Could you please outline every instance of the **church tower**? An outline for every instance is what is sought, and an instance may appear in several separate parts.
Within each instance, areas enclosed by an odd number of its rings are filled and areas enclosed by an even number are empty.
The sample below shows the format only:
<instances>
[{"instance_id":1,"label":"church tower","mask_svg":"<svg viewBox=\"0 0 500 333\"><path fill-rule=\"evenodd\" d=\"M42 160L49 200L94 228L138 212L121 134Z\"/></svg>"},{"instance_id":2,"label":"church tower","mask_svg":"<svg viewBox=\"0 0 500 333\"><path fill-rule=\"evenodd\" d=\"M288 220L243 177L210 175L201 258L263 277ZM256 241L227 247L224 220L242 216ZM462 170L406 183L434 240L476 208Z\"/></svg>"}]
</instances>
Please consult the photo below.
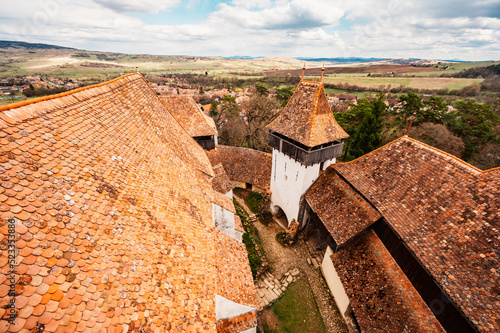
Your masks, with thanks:
<instances>
[{"instance_id":1,"label":"church tower","mask_svg":"<svg viewBox=\"0 0 500 333\"><path fill-rule=\"evenodd\" d=\"M285 213L289 226L292 220L298 221L300 200L303 195L319 176L320 171L324 170L331 164L336 162L336 158L341 155L343 147L343 139L349 136L336 121L329 105L322 82L313 82L301 80L290 100L279 116L267 126L269 130L269 144L272 148L271 197L271 209L274 214L278 213L280 208Z\"/></svg>"}]
</instances>

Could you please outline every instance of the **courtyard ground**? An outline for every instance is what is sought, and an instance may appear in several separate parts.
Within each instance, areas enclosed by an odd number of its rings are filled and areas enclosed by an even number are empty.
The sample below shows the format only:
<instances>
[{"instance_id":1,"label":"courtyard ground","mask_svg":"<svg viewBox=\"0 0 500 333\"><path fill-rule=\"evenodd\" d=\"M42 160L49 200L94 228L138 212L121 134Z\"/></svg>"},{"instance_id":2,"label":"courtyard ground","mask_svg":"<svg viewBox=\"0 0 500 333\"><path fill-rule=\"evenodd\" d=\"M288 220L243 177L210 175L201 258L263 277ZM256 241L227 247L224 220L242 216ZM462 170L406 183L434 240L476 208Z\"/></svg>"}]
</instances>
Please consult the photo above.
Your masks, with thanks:
<instances>
[{"instance_id":1,"label":"courtyard ground","mask_svg":"<svg viewBox=\"0 0 500 333\"><path fill-rule=\"evenodd\" d=\"M339 312L323 277L319 266L323 257L324 251L315 251L319 244L314 237L306 240L300 235L296 244L290 247L285 247L276 241L276 235L284 230L276 223L271 223L266 226L258 221L254 221L253 226L258 230L262 247L264 248L269 265L269 273L261 276L255 282L258 291L261 304L267 303L266 298L261 296L260 287L267 284L262 280L275 281L274 284L278 284L285 273L296 270L300 272L296 278L305 280L310 286L317 304L327 332L349 332ZM234 197L238 204L246 210L252 220L253 214L242 199L236 195ZM265 320L268 318L276 322L277 318L264 310L261 314L261 318Z\"/></svg>"}]
</instances>

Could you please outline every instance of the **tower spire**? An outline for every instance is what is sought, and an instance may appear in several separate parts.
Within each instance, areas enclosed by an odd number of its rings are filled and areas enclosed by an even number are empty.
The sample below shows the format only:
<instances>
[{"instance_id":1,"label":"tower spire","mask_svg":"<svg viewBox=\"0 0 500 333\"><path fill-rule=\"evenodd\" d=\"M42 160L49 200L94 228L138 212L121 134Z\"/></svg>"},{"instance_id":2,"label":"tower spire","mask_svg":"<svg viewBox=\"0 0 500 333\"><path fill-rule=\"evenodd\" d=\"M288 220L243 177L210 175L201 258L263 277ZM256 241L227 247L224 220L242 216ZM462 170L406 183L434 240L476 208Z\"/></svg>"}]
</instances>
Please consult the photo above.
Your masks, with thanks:
<instances>
[{"instance_id":1,"label":"tower spire","mask_svg":"<svg viewBox=\"0 0 500 333\"><path fill-rule=\"evenodd\" d=\"M304 78L305 68L305 64L304 62L302 76L301 80L302 82Z\"/></svg>"},{"instance_id":2,"label":"tower spire","mask_svg":"<svg viewBox=\"0 0 500 333\"><path fill-rule=\"evenodd\" d=\"M324 64L323 62L322 71L321 69L321 74L320 83L324 82L323 81L323 77L325 68L324 69Z\"/></svg>"}]
</instances>

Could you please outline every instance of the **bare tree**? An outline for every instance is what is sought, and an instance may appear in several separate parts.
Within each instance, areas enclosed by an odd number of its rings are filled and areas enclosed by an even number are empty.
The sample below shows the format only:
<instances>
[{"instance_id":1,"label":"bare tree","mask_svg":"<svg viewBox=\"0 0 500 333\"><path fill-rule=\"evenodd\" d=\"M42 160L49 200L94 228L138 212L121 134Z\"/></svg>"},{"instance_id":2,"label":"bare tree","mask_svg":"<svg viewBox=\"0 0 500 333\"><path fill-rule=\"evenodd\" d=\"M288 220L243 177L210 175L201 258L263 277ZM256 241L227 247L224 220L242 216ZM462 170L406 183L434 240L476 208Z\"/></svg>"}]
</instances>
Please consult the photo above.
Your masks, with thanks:
<instances>
[{"instance_id":1,"label":"bare tree","mask_svg":"<svg viewBox=\"0 0 500 333\"><path fill-rule=\"evenodd\" d=\"M256 94L250 99L241 104L241 108L243 111L243 121L245 128L245 137L246 145L250 148L266 151L269 150L267 142L267 131L265 127L268 124L276 117L280 110L280 103L275 98L269 97L260 94Z\"/></svg>"}]
</instances>

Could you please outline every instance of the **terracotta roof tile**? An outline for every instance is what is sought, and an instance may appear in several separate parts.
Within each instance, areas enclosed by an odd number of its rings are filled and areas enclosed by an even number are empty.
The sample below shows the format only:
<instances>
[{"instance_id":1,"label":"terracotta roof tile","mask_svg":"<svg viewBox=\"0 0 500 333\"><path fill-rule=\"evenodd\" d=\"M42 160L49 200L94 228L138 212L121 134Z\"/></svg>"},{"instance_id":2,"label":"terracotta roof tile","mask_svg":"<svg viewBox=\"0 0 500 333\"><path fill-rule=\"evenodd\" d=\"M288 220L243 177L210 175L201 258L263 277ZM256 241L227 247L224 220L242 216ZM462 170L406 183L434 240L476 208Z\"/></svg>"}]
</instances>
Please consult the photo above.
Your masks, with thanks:
<instances>
[{"instance_id":1,"label":"terracotta roof tile","mask_svg":"<svg viewBox=\"0 0 500 333\"><path fill-rule=\"evenodd\" d=\"M168 95L163 95L159 97L164 103L167 108L184 129L188 132L191 137L208 136L217 135L217 131L213 119L205 115L192 97L188 96Z\"/></svg>"},{"instance_id":2,"label":"terracotta roof tile","mask_svg":"<svg viewBox=\"0 0 500 333\"><path fill-rule=\"evenodd\" d=\"M498 276L500 261L500 168L483 172L454 157L407 137L403 137L350 163L338 164L331 166L372 204L383 216L416 257L459 308L480 331L490 332L500 329L497 315L500 311L500 288Z\"/></svg>"},{"instance_id":3,"label":"terracotta roof tile","mask_svg":"<svg viewBox=\"0 0 500 333\"><path fill-rule=\"evenodd\" d=\"M0 135L0 194L5 196L0 209L0 227L4 236L8 218L15 218L18 250L17 267L25 275L16 289L19 293L17 305L22 316L9 326L5 316L0 320L0 330L9 332L29 330L43 323L46 331L158 331L210 332L215 330L216 258L211 204L213 191L211 187L212 168L204 151L179 125L140 75L132 74L104 84L79 90L54 97L39 99L29 104L2 107ZM0 268L1 286L10 286L4 270ZM6 251L1 251L0 259L6 257Z\"/></svg>"},{"instance_id":4,"label":"terracotta roof tile","mask_svg":"<svg viewBox=\"0 0 500 333\"><path fill-rule=\"evenodd\" d=\"M287 137L308 147L312 147L346 138L349 136L336 121L329 105L322 82L317 82L301 81L297 87L292 97L280 115L271 123L267 126L271 131L279 133Z\"/></svg>"},{"instance_id":5,"label":"terracotta roof tile","mask_svg":"<svg viewBox=\"0 0 500 333\"><path fill-rule=\"evenodd\" d=\"M226 173L222 164L218 164L213 166L213 169L215 176L212 180L212 185L214 189L215 190L223 194L227 193L233 189L233 187L229 178Z\"/></svg>"},{"instance_id":6,"label":"terracotta roof tile","mask_svg":"<svg viewBox=\"0 0 500 333\"><path fill-rule=\"evenodd\" d=\"M332 260L348 296L355 315L362 332L444 332L444 330L431 311L374 232L369 230L344 248L331 255Z\"/></svg>"},{"instance_id":7,"label":"terracotta roof tile","mask_svg":"<svg viewBox=\"0 0 500 333\"><path fill-rule=\"evenodd\" d=\"M269 190L270 186L272 162L272 158L271 154L266 153L247 148L230 146L218 145L215 150L211 150L207 152L209 158L212 165L222 164L226 173L231 180L253 184L265 190Z\"/></svg>"},{"instance_id":8,"label":"terracotta roof tile","mask_svg":"<svg viewBox=\"0 0 500 333\"><path fill-rule=\"evenodd\" d=\"M216 244L217 282L217 294L230 300L236 303L257 308L258 306L257 296L254 285L247 256L248 256L245 245L237 241L217 229L215 230Z\"/></svg>"},{"instance_id":9,"label":"terracotta roof tile","mask_svg":"<svg viewBox=\"0 0 500 333\"><path fill-rule=\"evenodd\" d=\"M219 192L215 191L212 191L213 195L212 202L221 207L233 213L236 213L233 202L231 198Z\"/></svg>"},{"instance_id":10,"label":"terracotta roof tile","mask_svg":"<svg viewBox=\"0 0 500 333\"><path fill-rule=\"evenodd\" d=\"M234 218L235 230L239 231L243 233L245 232L245 231L242 224L240 217L237 215L235 215Z\"/></svg>"},{"instance_id":11,"label":"terracotta roof tile","mask_svg":"<svg viewBox=\"0 0 500 333\"><path fill-rule=\"evenodd\" d=\"M217 322L217 333L237 333L244 332L253 328L257 326L257 312L253 311L239 316L235 318L228 319Z\"/></svg>"},{"instance_id":12,"label":"terracotta roof tile","mask_svg":"<svg viewBox=\"0 0 500 333\"><path fill-rule=\"evenodd\" d=\"M320 219L339 246L343 244L364 230L379 219L381 216L372 206L347 183L330 167L322 174L309 190L306 194L306 200L310 206Z\"/></svg>"}]
</instances>

